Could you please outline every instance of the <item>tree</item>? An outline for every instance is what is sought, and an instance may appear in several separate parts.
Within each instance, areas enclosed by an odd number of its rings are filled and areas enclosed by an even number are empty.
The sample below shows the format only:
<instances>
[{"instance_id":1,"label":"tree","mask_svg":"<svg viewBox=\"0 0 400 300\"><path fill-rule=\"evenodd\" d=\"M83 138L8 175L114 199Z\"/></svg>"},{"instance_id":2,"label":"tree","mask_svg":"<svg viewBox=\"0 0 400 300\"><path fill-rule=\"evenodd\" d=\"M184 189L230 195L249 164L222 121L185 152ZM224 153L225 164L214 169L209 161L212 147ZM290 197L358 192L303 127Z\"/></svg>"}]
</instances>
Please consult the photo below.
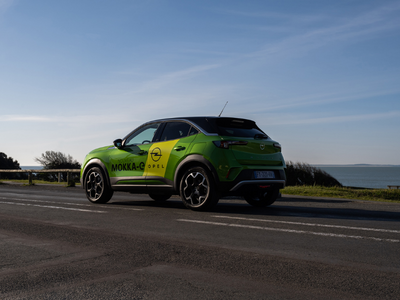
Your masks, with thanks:
<instances>
[{"instance_id":1,"label":"tree","mask_svg":"<svg viewBox=\"0 0 400 300\"><path fill-rule=\"evenodd\" d=\"M44 170L57 169L80 169L81 167L80 163L73 159L71 155L65 155L64 153L52 151L47 151L44 153L42 153L41 157L35 158L36 161L42 165ZM51 180L58 180L58 174L49 173L45 173L43 176ZM66 180L66 173L61 175L61 180Z\"/></svg>"},{"instance_id":2,"label":"tree","mask_svg":"<svg viewBox=\"0 0 400 300\"><path fill-rule=\"evenodd\" d=\"M7 157L6 153L0 152L0 169L11 170L19 170L21 169L19 164L17 160L13 160L13 158L11 157ZM11 179L20 178L22 174L18 173L4 173L2 174L1 174L4 179Z\"/></svg>"}]
</instances>

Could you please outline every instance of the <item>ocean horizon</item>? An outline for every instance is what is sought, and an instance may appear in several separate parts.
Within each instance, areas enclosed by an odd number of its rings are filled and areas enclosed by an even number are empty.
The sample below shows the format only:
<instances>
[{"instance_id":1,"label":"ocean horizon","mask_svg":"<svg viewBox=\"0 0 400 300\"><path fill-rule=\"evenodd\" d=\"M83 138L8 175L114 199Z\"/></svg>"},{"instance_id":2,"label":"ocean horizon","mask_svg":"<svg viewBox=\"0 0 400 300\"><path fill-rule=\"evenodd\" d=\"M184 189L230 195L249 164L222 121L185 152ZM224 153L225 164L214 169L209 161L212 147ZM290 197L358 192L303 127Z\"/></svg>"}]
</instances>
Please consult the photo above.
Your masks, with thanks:
<instances>
[{"instance_id":1,"label":"ocean horizon","mask_svg":"<svg viewBox=\"0 0 400 300\"><path fill-rule=\"evenodd\" d=\"M355 187L370 188L387 189L389 185L400 185L400 166L390 165L316 165L312 165L328 173L340 182L344 186Z\"/></svg>"}]
</instances>

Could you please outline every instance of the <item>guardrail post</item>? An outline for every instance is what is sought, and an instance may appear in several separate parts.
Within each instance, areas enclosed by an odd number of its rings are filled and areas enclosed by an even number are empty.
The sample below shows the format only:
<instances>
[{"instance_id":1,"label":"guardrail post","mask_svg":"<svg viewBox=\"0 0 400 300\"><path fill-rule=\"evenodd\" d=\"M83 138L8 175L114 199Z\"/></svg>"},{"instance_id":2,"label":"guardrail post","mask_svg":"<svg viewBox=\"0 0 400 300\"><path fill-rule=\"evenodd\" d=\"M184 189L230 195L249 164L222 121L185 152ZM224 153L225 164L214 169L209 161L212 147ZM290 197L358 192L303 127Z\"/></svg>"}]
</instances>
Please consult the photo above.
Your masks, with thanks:
<instances>
[{"instance_id":1,"label":"guardrail post","mask_svg":"<svg viewBox=\"0 0 400 300\"><path fill-rule=\"evenodd\" d=\"M67 172L67 186L69 184L70 178L70 172Z\"/></svg>"},{"instance_id":2,"label":"guardrail post","mask_svg":"<svg viewBox=\"0 0 400 300\"><path fill-rule=\"evenodd\" d=\"M32 185L32 172L28 172L28 181L29 185Z\"/></svg>"},{"instance_id":3,"label":"guardrail post","mask_svg":"<svg viewBox=\"0 0 400 300\"><path fill-rule=\"evenodd\" d=\"M58 181L60 184L61 180L61 174L59 171L58 176Z\"/></svg>"}]
</instances>

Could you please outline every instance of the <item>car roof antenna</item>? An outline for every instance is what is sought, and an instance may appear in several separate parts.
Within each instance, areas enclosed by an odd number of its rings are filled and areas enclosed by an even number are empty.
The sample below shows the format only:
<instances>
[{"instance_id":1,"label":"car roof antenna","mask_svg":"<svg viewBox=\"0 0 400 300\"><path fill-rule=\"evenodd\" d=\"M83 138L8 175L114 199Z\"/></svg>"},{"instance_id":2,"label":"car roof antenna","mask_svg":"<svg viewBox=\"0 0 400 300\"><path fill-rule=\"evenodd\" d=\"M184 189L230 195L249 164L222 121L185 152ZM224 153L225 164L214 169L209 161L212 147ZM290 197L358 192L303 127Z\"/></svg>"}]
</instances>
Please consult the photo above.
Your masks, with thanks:
<instances>
[{"instance_id":1,"label":"car roof antenna","mask_svg":"<svg viewBox=\"0 0 400 300\"><path fill-rule=\"evenodd\" d=\"M222 110L218 117L220 117L222 114L225 108L228 103L228 101L227 101Z\"/></svg>"}]
</instances>

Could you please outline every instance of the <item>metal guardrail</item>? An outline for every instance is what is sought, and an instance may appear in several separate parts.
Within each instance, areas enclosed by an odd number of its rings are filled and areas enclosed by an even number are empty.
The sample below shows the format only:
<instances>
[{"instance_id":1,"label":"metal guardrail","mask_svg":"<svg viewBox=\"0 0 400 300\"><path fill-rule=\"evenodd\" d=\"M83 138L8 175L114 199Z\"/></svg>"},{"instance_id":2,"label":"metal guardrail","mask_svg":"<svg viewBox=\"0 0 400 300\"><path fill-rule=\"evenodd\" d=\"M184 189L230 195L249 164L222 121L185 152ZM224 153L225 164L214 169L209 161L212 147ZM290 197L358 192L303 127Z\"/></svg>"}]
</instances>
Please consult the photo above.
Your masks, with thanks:
<instances>
[{"instance_id":1,"label":"metal guardrail","mask_svg":"<svg viewBox=\"0 0 400 300\"><path fill-rule=\"evenodd\" d=\"M0 169L0 173L28 173L28 179L30 186L32 183L32 173L58 173L58 182L61 182L61 173L67 173L67 182L69 182L70 178L70 173L80 173L81 169L57 169L37 170L32 170L34 169L26 170L18 170Z\"/></svg>"},{"instance_id":2,"label":"metal guardrail","mask_svg":"<svg viewBox=\"0 0 400 300\"><path fill-rule=\"evenodd\" d=\"M399 189L400 187L400 185L388 185L388 188L390 189L394 188L392 189Z\"/></svg>"}]
</instances>

